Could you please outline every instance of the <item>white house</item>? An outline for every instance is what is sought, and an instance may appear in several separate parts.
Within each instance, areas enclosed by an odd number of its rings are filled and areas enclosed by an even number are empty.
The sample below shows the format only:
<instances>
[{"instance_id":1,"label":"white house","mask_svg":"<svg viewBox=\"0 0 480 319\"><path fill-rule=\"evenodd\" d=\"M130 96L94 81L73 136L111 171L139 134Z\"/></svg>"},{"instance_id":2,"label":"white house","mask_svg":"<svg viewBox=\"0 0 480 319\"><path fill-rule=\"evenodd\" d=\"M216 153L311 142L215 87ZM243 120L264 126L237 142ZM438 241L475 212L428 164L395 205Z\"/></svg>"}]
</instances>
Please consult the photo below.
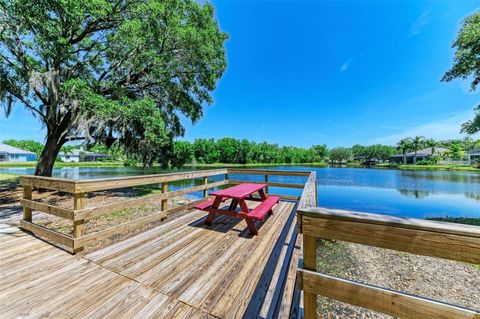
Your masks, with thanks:
<instances>
[{"instance_id":1,"label":"white house","mask_svg":"<svg viewBox=\"0 0 480 319\"><path fill-rule=\"evenodd\" d=\"M12 146L1 143L0 144L0 162L21 162L34 161L37 159L37 155L35 153L17 148Z\"/></svg>"},{"instance_id":2,"label":"white house","mask_svg":"<svg viewBox=\"0 0 480 319\"><path fill-rule=\"evenodd\" d=\"M72 162L97 161L103 158L108 158L107 154L96 153L88 151L86 151L80 148L81 149L74 149L67 153L63 152L60 152L58 156L60 157L61 161L66 162Z\"/></svg>"},{"instance_id":3,"label":"white house","mask_svg":"<svg viewBox=\"0 0 480 319\"><path fill-rule=\"evenodd\" d=\"M468 159L468 163L471 164L476 163L480 163L480 149L475 149L468 152L467 153Z\"/></svg>"},{"instance_id":4,"label":"white house","mask_svg":"<svg viewBox=\"0 0 480 319\"><path fill-rule=\"evenodd\" d=\"M59 156L62 162L80 162L81 151L82 152L84 152L80 149L74 149L67 153L65 152L59 152Z\"/></svg>"}]
</instances>

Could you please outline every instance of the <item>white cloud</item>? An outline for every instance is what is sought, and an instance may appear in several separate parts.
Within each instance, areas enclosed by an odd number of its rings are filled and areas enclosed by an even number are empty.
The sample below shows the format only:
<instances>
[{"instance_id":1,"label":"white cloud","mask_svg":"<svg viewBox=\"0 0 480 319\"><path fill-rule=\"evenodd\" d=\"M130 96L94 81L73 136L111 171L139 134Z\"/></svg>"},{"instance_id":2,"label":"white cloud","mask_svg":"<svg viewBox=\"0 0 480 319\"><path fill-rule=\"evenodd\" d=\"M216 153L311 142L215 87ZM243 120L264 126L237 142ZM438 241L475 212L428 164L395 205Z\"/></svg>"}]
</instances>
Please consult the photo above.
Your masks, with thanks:
<instances>
[{"instance_id":1,"label":"white cloud","mask_svg":"<svg viewBox=\"0 0 480 319\"><path fill-rule=\"evenodd\" d=\"M413 23L410 28L410 30L409 37L414 36L421 33L422 29L428 24L431 22L430 18L430 14L429 10L425 10Z\"/></svg>"},{"instance_id":2,"label":"white cloud","mask_svg":"<svg viewBox=\"0 0 480 319\"><path fill-rule=\"evenodd\" d=\"M369 48L365 50L356 55L351 57L347 59L345 63L344 62L340 68L340 72L343 72L347 70L350 66L353 61L359 58L368 53L371 49L372 48Z\"/></svg>"},{"instance_id":3,"label":"white cloud","mask_svg":"<svg viewBox=\"0 0 480 319\"><path fill-rule=\"evenodd\" d=\"M403 131L393 134L373 139L369 142L372 144L386 144L393 145L401 139L406 137L423 136L427 138L433 138L437 140L442 140L465 137L460 132L461 124L473 118L473 111L469 111L467 112L440 120L434 121L416 126L412 126L404 129Z\"/></svg>"},{"instance_id":4,"label":"white cloud","mask_svg":"<svg viewBox=\"0 0 480 319\"><path fill-rule=\"evenodd\" d=\"M355 58L350 58L341 66L340 71L340 72L344 72L345 71L349 68L350 64L354 59Z\"/></svg>"}]
</instances>

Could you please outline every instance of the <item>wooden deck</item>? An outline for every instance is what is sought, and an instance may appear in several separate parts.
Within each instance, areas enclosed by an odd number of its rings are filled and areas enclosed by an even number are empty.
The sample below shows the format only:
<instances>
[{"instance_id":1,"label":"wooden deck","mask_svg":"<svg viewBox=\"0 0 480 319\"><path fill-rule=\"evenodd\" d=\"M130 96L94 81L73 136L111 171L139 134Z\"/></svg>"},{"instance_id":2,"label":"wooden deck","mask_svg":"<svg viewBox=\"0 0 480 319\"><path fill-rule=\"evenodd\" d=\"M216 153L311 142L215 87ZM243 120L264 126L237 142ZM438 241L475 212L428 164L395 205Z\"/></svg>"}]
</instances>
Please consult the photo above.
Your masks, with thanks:
<instances>
[{"instance_id":1,"label":"wooden deck","mask_svg":"<svg viewBox=\"0 0 480 319\"><path fill-rule=\"evenodd\" d=\"M282 202L274 208L274 215L269 217L259 228L259 236L251 236L244 220L226 216L218 216L210 227L202 225L207 213L195 210L186 213L155 228L82 257L74 256L24 232L18 231L0 233L0 313L3 318L174 318L266 318L290 316L296 269L299 251L295 223L295 202Z\"/></svg>"}]
</instances>

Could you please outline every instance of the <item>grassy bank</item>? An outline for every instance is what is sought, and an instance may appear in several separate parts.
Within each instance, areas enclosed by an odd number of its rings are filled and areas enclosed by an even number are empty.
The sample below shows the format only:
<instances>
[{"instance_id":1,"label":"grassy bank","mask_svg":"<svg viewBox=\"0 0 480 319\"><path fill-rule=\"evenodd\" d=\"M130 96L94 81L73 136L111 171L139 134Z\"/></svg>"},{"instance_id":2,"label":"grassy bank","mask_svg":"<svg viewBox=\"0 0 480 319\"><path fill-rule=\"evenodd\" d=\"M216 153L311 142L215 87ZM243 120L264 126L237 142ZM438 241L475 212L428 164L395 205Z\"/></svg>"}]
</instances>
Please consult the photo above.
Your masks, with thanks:
<instances>
[{"instance_id":1,"label":"grassy bank","mask_svg":"<svg viewBox=\"0 0 480 319\"><path fill-rule=\"evenodd\" d=\"M122 167L124 166L123 162L117 162L59 162L55 163L54 168L72 167L90 167L94 168L99 167ZM36 160L29 162L0 162L0 168L35 168L37 164Z\"/></svg>"},{"instance_id":2,"label":"grassy bank","mask_svg":"<svg viewBox=\"0 0 480 319\"><path fill-rule=\"evenodd\" d=\"M381 163L383 164L378 164L374 167L381 168L388 168L408 170L434 170L457 171L463 171L476 172L480 172L480 169L473 166L464 165L448 164L421 165L407 164L397 164Z\"/></svg>"},{"instance_id":3,"label":"grassy bank","mask_svg":"<svg viewBox=\"0 0 480 319\"><path fill-rule=\"evenodd\" d=\"M186 164L185 167L194 168L214 168L235 167L249 168L260 167L264 167L287 166L302 166L323 167L327 167L329 164L322 162L316 163L267 163L269 164L263 163L238 164L212 163L214 164Z\"/></svg>"},{"instance_id":4,"label":"grassy bank","mask_svg":"<svg viewBox=\"0 0 480 319\"><path fill-rule=\"evenodd\" d=\"M477 226L480 226L480 218L462 217L450 217L446 216L448 217L427 217L426 219L430 220L446 222L455 223L465 224Z\"/></svg>"}]
</instances>

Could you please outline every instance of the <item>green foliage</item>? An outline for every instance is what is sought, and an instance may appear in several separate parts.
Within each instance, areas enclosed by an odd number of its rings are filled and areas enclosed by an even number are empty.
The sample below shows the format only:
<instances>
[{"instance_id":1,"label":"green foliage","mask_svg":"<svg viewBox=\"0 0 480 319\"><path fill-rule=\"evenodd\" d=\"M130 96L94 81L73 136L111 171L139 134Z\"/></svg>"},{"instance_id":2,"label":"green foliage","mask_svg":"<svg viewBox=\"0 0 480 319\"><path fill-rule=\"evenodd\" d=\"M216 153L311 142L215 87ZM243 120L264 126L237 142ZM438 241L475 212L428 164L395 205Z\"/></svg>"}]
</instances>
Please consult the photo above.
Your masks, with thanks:
<instances>
[{"instance_id":1,"label":"green foliage","mask_svg":"<svg viewBox=\"0 0 480 319\"><path fill-rule=\"evenodd\" d=\"M330 150L330 159L332 162L339 163L345 162L351 159L352 155L352 153L351 149L343 147L338 147Z\"/></svg>"},{"instance_id":2,"label":"green foliage","mask_svg":"<svg viewBox=\"0 0 480 319\"><path fill-rule=\"evenodd\" d=\"M465 79L472 78L471 91L475 91L480 81L480 12L476 12L464 20L462 27L457 36L457 37L452 46L456 50L454 58L454 63L451 69L444 74L442 81L448 82L458 78L465 80ZM462 125L461 130L463 133L470 134L474 134L480 131L480 105L475 108L476 113L474 119L468 121Z\"/></svg>"},{"instance_id":3,"label":"green foliage","mask_svg":"<svg viewBox=\"0 0 480 319\"><path fill-rule=\"evenodd\" d=\"M173 147L173 151L171 161L171 166L174 168L180 168L186 164L192 162L193 156L193 149L192 145L188 142L182 141L175 141Z\"/></svg>"},{"instance_id":4,"label":"green foliage","mask_svg":"<svg viewBox=\"0 0 480 319\"><path fill-rule=\"evenodd\" d=\"M281 147L276 144L272 144L264 142L260 143L251 142L245 139L240 140L232 138L222 138L217 140L213 139L196 139L194 143L184 142L175 142L173 148L173 155L170 162L173 167L179 167L187 163L208 164L220 163L229 164L237 164L241 165L259 163L265 164L284 163L310 163L319 162L325 159L328 153L326 145L316 145L309 149L287 146Z\"/></svg>"},{"instance_id":5,"label":"green foliage","mask_svg":"<svg viewBox=\"0 0 480 319\"><path fill-rule=\"evenodd\" d=\"M24 105L47 127L46 152L40 156L39 165L52 166L48 159L54 158L64 143L74 140L87 139L89 143L102 142L107 146L124 145L126 152L148 165L154 161L167 162L174 138L183 135L184 131L179 118L181 114L195 123L203 114L203 105L212 102L211 93L227 67L224 46L227 35L219 30L212 4L190 0L124 0L68 0L60 1L40 0L0 0L0 103L8 117L14 104ZM49 173L47 168L39 173Z\"/></svg>"},{"instance_id":6,"label":"green foliage","mask_svg":"<svg viewBox=\"0 0 480 319\"><path fill-rule=\"evenodd\" d=\"M369 146L363 146L358 144L351 147L352 153L354 158L363 161L367 161L378 160L385 161L389 159L389 157L395 154L395 147L378 144L373 145Z\"/></svg>"},{"instance_id":7,"label":"green foliage","mask_svg":"<svg viewBox=\"0 0 480 319\"><path fill-rule=\"evenodd\" d=\"M32 140L18 140L10 139L8 140L4 140L2 143L15 147L32 152L33 152L39 156L43 149L43 144Z\"/></svg>"},{"instance_id":8,"label":"green foliage","mask_svg":"<svg viewBox=\"0 0 480 319\"><path fill-rule=\"evenodd\" d=\"M447 152L447 156L455 160L459 160L463 159L464 155L464 153L461 144L453 143L455 144L451 144L450 147Z\"/></svg>"},{"instance_id":9,"label":"green foliage","mask_svg":"<svg viewBox=\"0 0 480 319\"><path fill-rule=\"evenodd\" d=\"M311 147L311 150L313 154L317 157L315 160L317 162L323 162L326 158L328 155L328 149L326 145L324 144L320 145L315 145Z\"/></svg>"},{"instance_id":10,"label":"green foliage","mask_svg":"<svg viewBox=\"0 0 480 319\"><path fill-rule=\"evenodd\" d=\"M138 161L136 159L132 158L128 158L124 160L123 165L126 167L134 167L138 166Z\"/></svg>"}]
</instances>

